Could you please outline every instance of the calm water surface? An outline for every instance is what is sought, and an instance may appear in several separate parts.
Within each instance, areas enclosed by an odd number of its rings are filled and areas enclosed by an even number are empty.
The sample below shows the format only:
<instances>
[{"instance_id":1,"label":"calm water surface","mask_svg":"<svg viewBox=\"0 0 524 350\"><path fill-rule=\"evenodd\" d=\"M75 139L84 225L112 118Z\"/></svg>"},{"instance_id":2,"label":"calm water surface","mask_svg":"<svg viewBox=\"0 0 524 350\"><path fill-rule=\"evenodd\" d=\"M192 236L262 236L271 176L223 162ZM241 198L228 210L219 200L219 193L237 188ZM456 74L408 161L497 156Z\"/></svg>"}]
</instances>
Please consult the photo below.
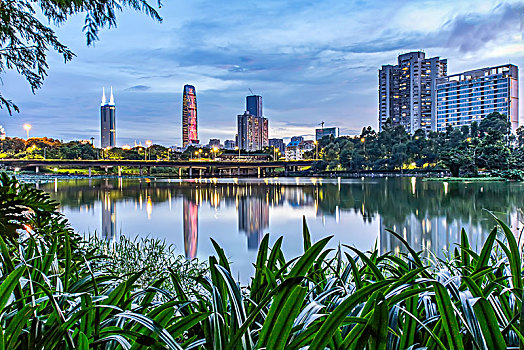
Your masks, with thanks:
<instances>
[{"instance_id":1,"label":"calm water surface","mask_svg":"<svg viewBox=\"0 0 524 350\"><path fill-rule=\"evenodd\" d=\"M314 240L330 235L334 236L330 243L333 248L340 243L366 250L377 244L381 252L405 250L385 229L391 229L403 235L415 248L441 256L459 241L460 228L465 227L473 246L481 245L495 222L486 210L494 211L517 232L522 226L524 203L524 183L465 183L425 182L417 178L359 179L275 178L271 179L170 180L163 179L81 179L52 182L38 185L61 203L61 209L79 233L98 233L110 240L122 233L129 236L146 235L162 238L175 245L181 254L189 258L205 259L214 252L210 239L214 239L224 248L240 278L246 281L252 272L258 246L264 234L270 233L272 243L280 236L284 236L283 248L288 259L302 253L302 216L306 217Z\"/></svg>"}]
</instances>

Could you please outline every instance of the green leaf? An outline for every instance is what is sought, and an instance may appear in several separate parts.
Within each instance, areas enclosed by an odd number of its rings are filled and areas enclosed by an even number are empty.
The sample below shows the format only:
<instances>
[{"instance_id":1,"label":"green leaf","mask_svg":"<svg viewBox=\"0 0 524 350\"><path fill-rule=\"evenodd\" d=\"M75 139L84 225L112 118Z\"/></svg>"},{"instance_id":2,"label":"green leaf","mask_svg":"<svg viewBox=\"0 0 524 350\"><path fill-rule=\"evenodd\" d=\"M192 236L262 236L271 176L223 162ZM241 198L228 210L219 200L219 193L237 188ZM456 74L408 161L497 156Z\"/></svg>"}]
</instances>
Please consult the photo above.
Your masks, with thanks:
<instances>
[{"instance_id":1,"label":"green leaf","mask_svg":"<svg viewBox=\"0 0 524 350\"><path fill-rule=\"evenodd\" d=\"M476 317L478 321L482 332L487 349L500 350L507 348L504 338L499 327L499 323L497 319L494 311L492 307L488 301L484 298L479 298L473 303L473 308Z\"/></svg>"},{"instance_id":2,"label":"green leaf","mask_svg":"<svg viewBox=\"0 0 524 350\"><path fill-rule=\"evenodd\" d=\"M457 318L454 313L453 308L450 297L445 287L441 284L437 282L432 283L434 286L435 296L437 303L438 310L442 321L442 325L444 329L448 341L448 345L450 348L450 350L463 350L464 346L462 342L462 336L460 333Z\"/></svg>"},{"instance_id":3,"label":"green leaf","mask_svg":"<svg viewBox=\"0 0 524 350\"><path fill-rule=\"evenodd\" d=\"M305 252L312 246L311 237L306 220L305 214L303 217L303 240L304 252Z\"/></svg>"}]
</instances>

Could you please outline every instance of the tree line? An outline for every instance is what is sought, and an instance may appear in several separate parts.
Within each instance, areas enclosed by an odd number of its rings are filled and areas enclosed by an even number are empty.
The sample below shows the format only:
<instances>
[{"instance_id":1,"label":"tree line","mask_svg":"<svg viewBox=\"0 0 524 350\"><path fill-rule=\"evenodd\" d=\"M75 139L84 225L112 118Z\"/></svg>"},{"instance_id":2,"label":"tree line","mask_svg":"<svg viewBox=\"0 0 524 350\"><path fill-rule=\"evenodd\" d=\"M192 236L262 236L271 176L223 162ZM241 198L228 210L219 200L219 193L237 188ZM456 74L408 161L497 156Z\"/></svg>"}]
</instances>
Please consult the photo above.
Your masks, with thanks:
<instances>
[{"instance_id":1,"label":"tree line","mask_svg":"<svg viewBox=\"0 0 524 350\"><path fill-rule=\"evenodd\" d=\"M463 126L459 128L448 127L445 132L430 132L426 134L423 130L419 130L412 134L407 133L404 127L399 125L393 126L390 121L386 122L382 130L377 132L370 127L363 128L361 134L354 137L343 136L336 138L332 137L325 137L319 141L320 149L319 159L313 166L313 171L336 170L344 170L357 172L365 170L380 171L404 171L408 169L447 169L453 176L466 175L477 175L479 170L496 171L505 171L524 168L524 127L520 127L515 134L511 134L511 127L507 117L499 113L491 113L479 123L473 122L471 126Z\"/></svg>"}]
</instances>

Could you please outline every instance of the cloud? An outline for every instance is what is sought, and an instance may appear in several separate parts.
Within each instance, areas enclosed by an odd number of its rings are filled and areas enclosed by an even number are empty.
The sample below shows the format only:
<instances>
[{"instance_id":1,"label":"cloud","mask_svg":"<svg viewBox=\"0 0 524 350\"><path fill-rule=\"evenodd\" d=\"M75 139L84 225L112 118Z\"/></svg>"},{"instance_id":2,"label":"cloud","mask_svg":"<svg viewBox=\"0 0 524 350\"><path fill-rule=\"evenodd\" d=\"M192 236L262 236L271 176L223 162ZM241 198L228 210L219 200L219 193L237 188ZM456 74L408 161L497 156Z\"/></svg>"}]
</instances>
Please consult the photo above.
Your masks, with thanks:
<instances>
[{"instance_id":1,"label":"cloud","mask_svg":"<svg viewBox=\"0 0 524 350\"><path fill-rule=\"evenodd\" d=\"M136 85L125 89L124 91L147 91L151 89L151 87L150 86L142 85Z\"/></svg>"}]
</instances>

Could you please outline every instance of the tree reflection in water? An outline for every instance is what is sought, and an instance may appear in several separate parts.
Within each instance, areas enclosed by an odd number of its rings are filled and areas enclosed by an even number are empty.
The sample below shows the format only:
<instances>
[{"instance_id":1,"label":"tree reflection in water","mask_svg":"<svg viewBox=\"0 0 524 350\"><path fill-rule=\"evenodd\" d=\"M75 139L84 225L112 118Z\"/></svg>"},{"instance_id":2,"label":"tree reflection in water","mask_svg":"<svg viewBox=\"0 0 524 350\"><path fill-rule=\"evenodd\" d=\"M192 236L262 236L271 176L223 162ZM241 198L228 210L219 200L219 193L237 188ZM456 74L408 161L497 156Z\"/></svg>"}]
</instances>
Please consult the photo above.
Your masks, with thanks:
<instances>
[{"instance_id":1,"label":"tree reflection in water","mask_svg":"<svg viewBox=\"0 0 524 350\"><path fill-rule=\"evenodd\" d=\"M154 211L155 204L167 202L173 199L183 201L183 229L186 258L194 258L197 254L199 209L203 203L215 208L222 206L236 208L239 231L247 237L247 249L256 249L261 239L269 227L270 207L285 210L283 206L313 208L316 216L323 217L342 215L346 212L356 213L367 223L379 220L378 245L381 251L404 251L399 242L385 230L390 229L399 233L416 248L441 255L443 250L453 249L455 243L459 241L460 229L464 227L473 246L481 244L494 224L487 210L494 212L517 231L522 220L524 185L516 182L461 183L427 182L415 178L355 179L342 180L334 179L284 179L246 180L229 179L219 180L194 180L186 181L170 180L148 181L132 179L78 180L58 182L58 192L54 191L54 183L41 184L40 188L46 190L65 207L90 211L96 202L102 202L102 232L105 237L113 237L116 230L115 215L115 203L134 200L135 206L142 206L142 201L148 199L148 211Z\"/></svg>"}]
</instances>

